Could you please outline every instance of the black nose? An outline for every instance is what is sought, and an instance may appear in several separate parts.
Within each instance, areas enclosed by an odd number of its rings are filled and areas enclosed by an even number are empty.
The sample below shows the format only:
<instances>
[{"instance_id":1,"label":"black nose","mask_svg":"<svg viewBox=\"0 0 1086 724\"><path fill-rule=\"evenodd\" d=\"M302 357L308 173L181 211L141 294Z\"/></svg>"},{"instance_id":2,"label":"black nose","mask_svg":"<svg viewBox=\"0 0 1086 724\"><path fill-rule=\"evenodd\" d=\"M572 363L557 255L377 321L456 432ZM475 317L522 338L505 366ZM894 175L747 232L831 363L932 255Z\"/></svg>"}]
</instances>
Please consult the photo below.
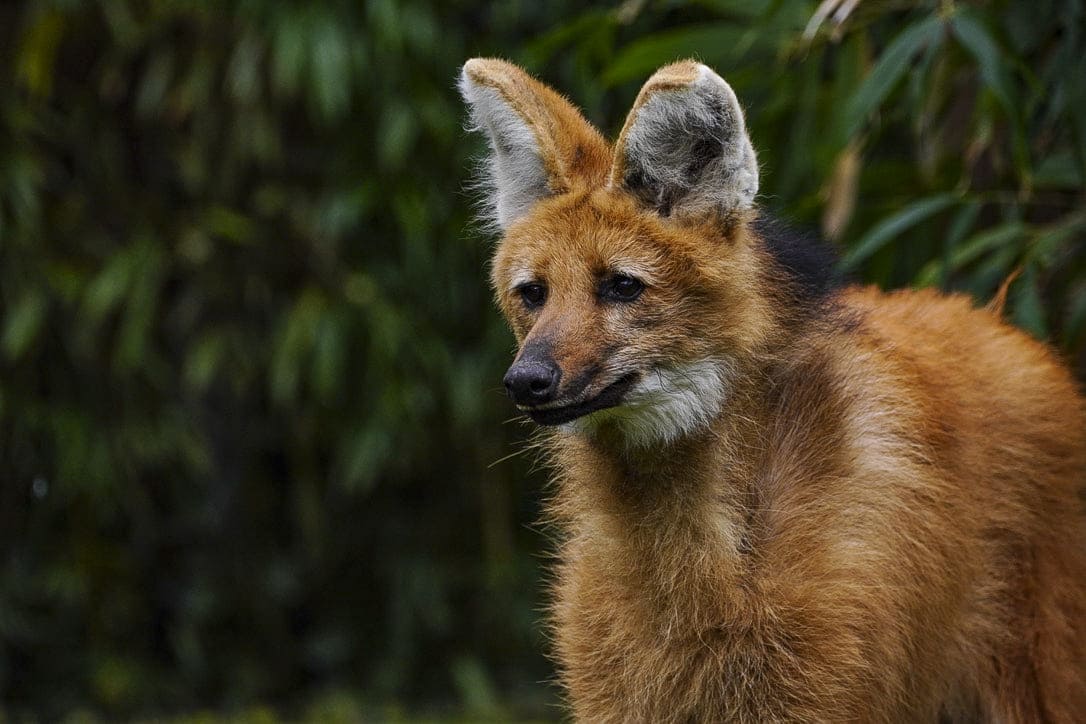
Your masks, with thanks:
<instances>
[{"instance_id":1,"label":"black nose","mask_svg":"<svg viewBox=\"0 0 1086 724\"><path fill-rule=\"evenodd\" d=\"M561 373L557 365L552 361L535 359L520 359L512 365L505 376L503 382L511 398L519 405L539 405L553 400L557 391Z\"/></svg>"}]
</instances>

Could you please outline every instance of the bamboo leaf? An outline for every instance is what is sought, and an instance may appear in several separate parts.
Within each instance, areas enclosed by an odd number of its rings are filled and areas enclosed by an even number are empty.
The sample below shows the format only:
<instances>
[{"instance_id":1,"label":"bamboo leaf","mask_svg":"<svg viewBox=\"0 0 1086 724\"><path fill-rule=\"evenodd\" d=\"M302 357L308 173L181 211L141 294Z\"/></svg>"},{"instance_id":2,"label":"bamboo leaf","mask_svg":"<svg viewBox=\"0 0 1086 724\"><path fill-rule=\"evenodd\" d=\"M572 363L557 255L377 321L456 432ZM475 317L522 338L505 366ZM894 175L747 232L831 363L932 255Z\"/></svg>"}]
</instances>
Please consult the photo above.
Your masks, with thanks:
<instances>
[{"instance_id":1,"label":"bamboo leaf","mask_svg":"<svg viewBox=\"0 0 1086 724\"><path fill-rule=\"evenodd\" d=\"M140 83L136 101L136 107L138 114L144 117L152 117L162 112L164 108L164 100L168 93L174 74L174 54L169 46L163 48L152 57L144 73Z\"/></svg>"},{"instance_id":2,"label":"bamboo leaf","mask_svg":"<svg viewBox=\"0 0 1086 724\"><path fill-rule=\"evenodd\" d=\"M997 43L986 26L978 20L974 13L962 10L952 16L950 26L955 36L968 51L973 55L985 85L989 88L1009 115L1013 116L1016 112L1012 99L1013 93L1010 78L1002 60L1003 54Z\"/></svg>"},{"instance_id":3,"label":"bamboo leaf","mask_svg":"<svg viewBox=\"0 0 1086 724\"><path fill-rule=\"evenodd\" d=\"M0 344L6 357L11 360L20 358L34 342L44 325L48 304L45 295L39 290L32 290L22 296L16 304L9 310L4 319L3 333Z\"/></svg>"},{"instance_id":4,"label":"bamboo leaf","mask_svg":"<svg viewBox=\"0 0 1086 724\"><path fill-rule=\"evenodd\" d=\"M964 204L960 210L955 214L950 224L943 246L943 256L939 259L934 259L925 266L915 280L915 286L929 286L937 284L945 290L948 286L949 276L951 269L951 256L973 226L982 207L979 201L974 200Z\"/></svg>"},{"instance_id":5,"label":"bamboo leaf","mask_svg":"<svg viewBox=\"0 0 1086 724\"><path fill-rule=\"evenodd\" d=\"M700 26L690 26L647 36L625 47L603 73L602 80L605 85L615 85L633 79L641 79L665 64L684 58L693 57L711 65L722 65L733 59L740 41L746 32L745 28L727 22Z\"/></svg>"},{"instance_id":6,"label":"bamboo leaf","mask_svg":"<svg viewBox=\"0 0 1086 724\"><path fill-rule=\"evenodd\" d=\"M909 205L901 211L882 220L861 237L844 256L841 262L842 269L849 270L856 268L860 263L874 254L900 234L919 223L958 203L959 199L956 195L947 193L921 199Z\"/></svg>"},{"instance_id":7,"label":"bamboo leaf","mask_svg":"<svg viewBox=\"0 0 1086 724\"><path fill-rule=\"evenodd\" d=\"M315 332L326 304L324 297L318 290L311 288L303 292L290 310L279 336L271 363L269 381L273 398L282 404L294 403L300 392L300 384L305 363L308 359L314 342Z\"/></svg>"},{"instance_id":8,"label":"bamboo leaf","mask_svg":"<svg viewBox=\"0 0 1086 724\"><path fill-rule=\"evenodd\" d=\"M571 22L560 25L535 39L527 45L521 54L521 60L527 68L539 68L561 49L585 36L599 31L599 28L615 24L615 12L603 10L590 10Z\"/></svg>"},{"instance_id":9,"label":"bamboo leaf","mask_svg":"<svg viewBox=\"0 0 1086 724\"><path fill-rule=\"evenodd\" d=\"M1086 179L1086 83L1081 82L1064 84L1062 90L1069 95L1066 120L1070 128L1073 139L1075 152L1080 168L1079 179ZM1077 65L1071 68L1071 77L1081 79L1086 73L1086 53L1078 61Z\"/></svg>"},{"instance_id":10,"label":"bamboo leaf","mask_svg":"<svg viewBox=\"0 0 1086 724\"><path fill-rule=\"evenodd\" d=\"M840 127L844 129L845 138L851 138L860 130L870 113L880 106L897 84L911 68L911 59L929 44L940 40L943 32L943 20L936 15L932 15L904 30L887 46L872 69L843 110L843 116Z\"/></svg>"},{"instance_id":11,"label":"bamboo leaf","mask_svg":"<svg viewBox=\"0 0 1086 724\"><path fill-rule=\"evenodd\" d=\"M1029 186L1031 173L1027 144L1022 132L1020 117L1021 110L1016 100L1012 81L1003 59L1005 55L985 24L979 20L975 12L966 9L954 14L950 25L955 36L975 59L983 82L996 99L1010 122L1012 138L1012 150L1015 164L1019 172Z\"/></svg>"},{"instance_id":12,"label":"bamboo leaf","mask_svg":"<svg viewBox=\"0 0 1086 724\"><path fill-rule=\"evenodd\" d=\"M307 58L307 40L306 33L309 27L306 21L308 16L291 5L281 8L271 46L271 78L273 91L283 98L292 97L300 89L304 75L308 71Z\"/></svg>"},{"instance_id":13,"label":"bamboo leaf","mask_svg":"<svg viewBox=\"0 0 1086 724\"><path fill-rule=\"evenodd\" d=\"M949 263L950 270L957 270L992 251L1024 237L1027 229L1023 223L1017 221L1013 221L984 231L973 236L950 254Z\"/></svg>"},{"instance_id":14,"label":"bamboo leaf","mask_svg":"<svg viewBox=\"0 0 1086 724\"><path fill-rule=\"evenodd\" d=\"M1026 256L1027 260L1043 267L1048 266L1058 255L1060 250L1068 241L1073 239L1086 228L1086 213L1074 214L1047 228L1038 233L1031 243Z\"/></svg>"},{"instance_id":15,"label":"bamboo leaf","mask_svg":"<svg viewBox=\"0 0 1086 724\"><path fill-rule=\"evenodd\" d=\"M380 129L377 136L378 157L383 168L395 169L404 163L419 132L418 116L407 103L396 102L388 105L383 111Z\"/></svg>"},{"instance_id":16,"label":"bamboo leaf","mask_svg":"<svg viewBox=\"0 0 1086 724\"><path fill-rule=\"evenodd\" d=\"M1040 287L1038 276L1034 267L1028 265L1024 270L1021 281L1017 285L1018 293L1013 296L1013 318L1016 324L1025 329L1039 339L1047 339L1049 332Z\"/></svg>"},{"instance_id":17,"label":"bamboo leaf","mask_svg":"<svg viewBox=\"0 0 1086 724\"><path fill-rule=\"evenodd\" d=\"M21 47L16 55L18 64L16 70L16 76L31 94L39 96L48 96L52 90L54 70L58 48L63 37L65 28L64 14L56 9L41 12L25 34Z\"/></svg>"},{"instance_id":18,"label":"bamboo leaf","mask_svg":"<svg viewBox=\"0 0 1086 724\"><path fill-rule=\"evenodd\" d=\"M341 449L341 474L344 487L357 493L364 493L370 490L376 482L380 467L385 458L392 452L392 442L388 430L381 426L367 426L346 439Z\"/></svg>"},{"instance_id":19,"label":"bamboo leaf","mask_svg":"<svg viewBox=\"0 0 1086 724\"><path fill-rule=\"evenodd\" d=\"M331 20L325 20L316 27L310 48L310 75L315 94L316 106L321 121L331 123L340 119L347 109L350 101L350 55L349 42L342 29L333 24Z\"/></svg>"},{"instance_id":20,"label":"bamboo leaf","mask_svg":"<svg viewBox=\"0 0 1086 724\"><path fill-rule=\"evenodd\" d=\"M1081 344L1086 337L1086 282L1071 291L1063 332L1063 342L1069 349Z\"/></svg>"},{"instance_id":21,"label":"bamboo leaf","mask_svg":"<svg viewBox=\"0 0 1086 724\"><path fill-rule=\"evenodd\" d=\"M325 314L318 323L315 333L312 373L312 383L315 391L322 401L333 401L336 395L340 392L346 369L345 326L341 317L331 314Z\"/></svg>"},{"instance_id":22,"label":"bamboo leaf","mask_svg":"<svg viewBox=\"0 0 1086 724\"><path fill-rule=\"evenodd\" d=\"M129 288L137 256L134 250L126 250L113 255L88 286L84 296L83 309L92 322L97 322L114 309Z\"/></svg>"},{"instance_id":23,"label":"bamboo leaf","mask_svg":"<svg viewBox=\"0 0 1086 724\"><path fill-rule=\"evenodd\" d=\"M154 240L149 239L140 243L139 252L133 262L133 280L125 303L117 341L116 362L121 369L130 369L138 367L144 362L149 340L154 328L154 323L157 312L158 300L165 262L163 256Z\"/></svg>"},{"instance_id":24,"label":"bamboo leaf","mask_svg":"<svg viewBox=\"0 0 1086 724\"><path fill-rule=\"evenodd\" d=\"M204 391L213 382L220 364L224 356L226 346L224 336L218 331L212 331L202 335L190 349L186 357L184 368L184 377L186 384L197 391Z\"/></svg>"}]
</instances>

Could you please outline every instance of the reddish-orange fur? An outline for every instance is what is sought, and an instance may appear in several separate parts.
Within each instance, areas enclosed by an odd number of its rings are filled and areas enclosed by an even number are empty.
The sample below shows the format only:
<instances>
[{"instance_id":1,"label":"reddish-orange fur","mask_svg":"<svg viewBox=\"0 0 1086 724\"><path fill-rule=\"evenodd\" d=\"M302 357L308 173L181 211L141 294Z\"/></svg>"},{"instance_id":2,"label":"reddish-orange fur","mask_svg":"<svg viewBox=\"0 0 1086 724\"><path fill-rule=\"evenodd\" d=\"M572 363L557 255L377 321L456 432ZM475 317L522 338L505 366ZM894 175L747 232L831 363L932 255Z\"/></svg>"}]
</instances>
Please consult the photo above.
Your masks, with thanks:
<instances>
[{"instance_id":1,"label":"reddish-orange fur","mask_svg":"<svg viewBox=\"0 0 1086 724\"><path fill-rule=\"evenodd\" d=\"M710 424L669 444L631 448L605 419L591 435L559 430L548 439L559 484L551 511L564 533L556 579L553 621L561 680L578 721L1073 722L1086 718L1086 565L1080 492L1086 468L1086 407L1070 374L1048 348L961 297L924 290L885 294L868 287L837 291L816 310L798 308L751 225L755 212L748 210L723 224L705 218L667 219L647 210L622 189L620 170L606 183L594 163L591 176L542 201L509 229L496 254L492 273L500 304L521 343L551 339L556 361L572 375L615 353L666 360L728 359L732 372L727 401ZM653 282L643 300L660 313L635 328L630 312L593 302L593 271L617 255L651 269ZM509 275L526 267L547 280L552 293L542 311L527 312L509 286ZM567 136L595 146L591 158L612 152L584 121L561 105ZM501 61L473 61L475 72L488 78L524 75ZM532 101L565 105L557 95Z\"/></svg>"}]
</instances>

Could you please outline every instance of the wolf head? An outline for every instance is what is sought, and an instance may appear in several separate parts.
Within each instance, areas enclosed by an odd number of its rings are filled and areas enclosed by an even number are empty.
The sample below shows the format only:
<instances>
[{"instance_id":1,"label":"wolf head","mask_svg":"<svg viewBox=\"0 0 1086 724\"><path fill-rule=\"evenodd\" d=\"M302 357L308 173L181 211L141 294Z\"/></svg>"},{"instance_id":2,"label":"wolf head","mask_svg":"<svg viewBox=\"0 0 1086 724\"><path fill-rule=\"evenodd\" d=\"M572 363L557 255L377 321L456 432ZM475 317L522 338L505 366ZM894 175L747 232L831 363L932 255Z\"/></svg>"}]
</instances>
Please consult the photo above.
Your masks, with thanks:
<instances>
[{"instance_id":1,"label":"wolf head","mask_svg":"<svg viewBox=\"0 0 1086 724\"><path fill-rule=\"evenodd\" d=\"M759 348L771 328L771 305L760 289L764 277L759 246L748 231L758 187L758 167L741 108L730 86L707 66L687 61L665 67L649 78L612 147L568 101L515 66L496 59L473 59L464 65L459 87L469 106L474 127L488 137L490 149L484 180L490 219L503 235L492 264L492 282L500 305L518 340L519 351L503 382L517 407L541 425L562 425L579 434L609 433L634 446L665 444L708 426L727 404L734 377Z\"/></svg>"}]
</instances>

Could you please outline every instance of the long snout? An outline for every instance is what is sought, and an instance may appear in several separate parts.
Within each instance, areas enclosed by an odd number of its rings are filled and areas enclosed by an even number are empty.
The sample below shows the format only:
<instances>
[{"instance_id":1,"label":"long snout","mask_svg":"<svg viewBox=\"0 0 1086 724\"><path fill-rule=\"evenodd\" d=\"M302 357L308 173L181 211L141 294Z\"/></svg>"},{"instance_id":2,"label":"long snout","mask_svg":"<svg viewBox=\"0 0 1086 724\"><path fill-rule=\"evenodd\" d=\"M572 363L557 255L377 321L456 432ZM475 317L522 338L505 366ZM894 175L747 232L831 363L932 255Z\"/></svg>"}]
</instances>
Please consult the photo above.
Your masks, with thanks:
<instances>
[{"instance_id":1,"label":"long snout","mask_svg":"<svg viewBox=\"0 0 1086 724\"><path fill-rule=\"evenodd\" d=\"M561 369L547 350L536 347L525 349L509 369L503 380L506 390L516 405L526 407L533 407L551 402L556 398L561 378Z\"/></svg>"}]
</instances>

